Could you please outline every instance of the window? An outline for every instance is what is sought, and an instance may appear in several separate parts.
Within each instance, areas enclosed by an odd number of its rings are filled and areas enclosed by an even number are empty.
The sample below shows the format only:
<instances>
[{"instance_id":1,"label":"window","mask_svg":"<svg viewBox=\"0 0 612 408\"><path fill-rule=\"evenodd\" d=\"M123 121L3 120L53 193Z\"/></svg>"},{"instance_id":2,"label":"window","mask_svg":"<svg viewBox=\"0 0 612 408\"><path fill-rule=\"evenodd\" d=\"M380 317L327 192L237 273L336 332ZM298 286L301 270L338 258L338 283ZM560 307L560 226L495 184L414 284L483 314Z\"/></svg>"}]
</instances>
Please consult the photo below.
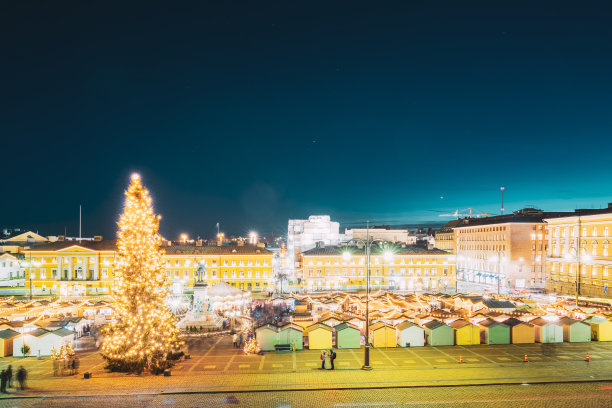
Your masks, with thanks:
<instances>
[{"instance_id":1,"label":"window","mask_svg":"<svg viewBox=\"0 0 612 408\"><path fill-rule=\"evenodd\" d=\"M52 279L56 279L58 278L57 273L57 269L51 269L51 275Z\"/></svg>"},{"instance_id":2,"label":"window","mask_svg":"<svg viewBox=\"0 0 612 408\"><path fill-rule=\"evenodd\" d=\"M102 270L101 275L102 279L108 279L108 268L102 268Z\"/></svg>"},{"instance_id":3,"label":"window","mask_svg":"<svg viewBox=\"0 0 612 408\"><path fill-rule=\"evenodd\" d=\"M180 271L178 270L174 270L174 276L177 280L180 276ZM178 265L178 260L177 263Z\"/></svg>"}]
</instances>

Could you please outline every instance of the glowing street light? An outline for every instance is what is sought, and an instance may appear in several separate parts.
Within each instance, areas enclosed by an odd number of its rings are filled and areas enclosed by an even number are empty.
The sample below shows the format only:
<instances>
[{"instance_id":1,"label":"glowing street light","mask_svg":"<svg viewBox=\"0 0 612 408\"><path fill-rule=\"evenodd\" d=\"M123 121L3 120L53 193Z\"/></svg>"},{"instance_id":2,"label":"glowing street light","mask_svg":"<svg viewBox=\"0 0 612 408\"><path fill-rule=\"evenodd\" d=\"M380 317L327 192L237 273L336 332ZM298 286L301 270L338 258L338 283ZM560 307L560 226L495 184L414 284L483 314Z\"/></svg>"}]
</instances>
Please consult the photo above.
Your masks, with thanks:
<instances>
[{"instance_id":1,"label":"glowing street light","mask_svg":"<svg viewBox=\"0 0 612 408\"><path fill-rule=\"evenodd\" d=\"M258 241L258 235L256 232L252 231L249 234L249 243L253 245L256 245Z\"/></svg>"},{"instance_id":2,"label":"glowing street light","mask_svg":"<svg viewBox=\"0 0 612 408\"><path fill-rule=\"evenodd\" d=\"M182 243L185 243L188 239L188 235L186 233L182 233L180 236L180 239Z\"/></svg>"}]
</instances>

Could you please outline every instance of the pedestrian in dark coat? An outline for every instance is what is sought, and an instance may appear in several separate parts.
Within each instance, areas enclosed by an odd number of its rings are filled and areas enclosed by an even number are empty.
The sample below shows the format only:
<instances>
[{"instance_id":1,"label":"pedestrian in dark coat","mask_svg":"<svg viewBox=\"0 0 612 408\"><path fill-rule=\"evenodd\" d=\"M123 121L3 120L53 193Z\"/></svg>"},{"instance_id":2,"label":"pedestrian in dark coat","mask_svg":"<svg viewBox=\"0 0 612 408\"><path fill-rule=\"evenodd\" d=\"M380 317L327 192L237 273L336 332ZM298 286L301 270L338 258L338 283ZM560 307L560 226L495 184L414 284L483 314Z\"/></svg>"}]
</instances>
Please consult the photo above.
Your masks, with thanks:
<instances>
[{"instance_id":1,"label":"pedestrian in dark coat","mask_svg":"<svg viewBox=\"0 0 612 408\"><path fill-rule=\"evenodd\" d=\"M16 376L18 383L19 381L20 389L24 390L26 386L27 374L26 370L22 365L17 372Z\"/></svg>"},{"instance_id":2,"label":"pedestrian in dark coat","mask_svg":"<svg viewBox=\"0 0 612 408\"><path fill-rule=\"evenodd\" d=\"M0 373L0 393L6 393L7 379L8 379L7 375L6 370L2 370Z\"/></svg>"},{"instance_id":3,"label":"pedestrian in dark coat","mask_svg":"<svg viewBox=\"0 0 612 408\"><path fill-rule=\"evenodd\" d=\"M7 371L7 382L8 388L12 388L12 382L13 374L12 367L13 366L9 365Z\"/></svg>"},{"instance_id":4,"label":"pedestrian in dark coat","mask_svg":"<svg viewBox=\"0 0 612 408\"><path fill-rule=\"evenodd\" d=\"M329 351L329 358L331 366L330 370L334 370L334 367L335 353L331 348Z\"/></svg>"}]
</instances>

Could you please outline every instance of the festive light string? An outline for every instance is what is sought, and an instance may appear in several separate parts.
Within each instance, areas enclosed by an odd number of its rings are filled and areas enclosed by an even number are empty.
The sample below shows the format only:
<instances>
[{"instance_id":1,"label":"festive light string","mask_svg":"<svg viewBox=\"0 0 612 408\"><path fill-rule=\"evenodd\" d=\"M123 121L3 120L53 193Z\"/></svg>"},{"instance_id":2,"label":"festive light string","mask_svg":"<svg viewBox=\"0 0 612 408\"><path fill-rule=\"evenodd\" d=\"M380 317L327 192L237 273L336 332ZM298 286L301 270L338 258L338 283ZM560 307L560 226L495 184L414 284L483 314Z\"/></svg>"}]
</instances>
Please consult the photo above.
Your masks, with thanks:
<instances>
[{"instance_id":1,"label":"festive light string","mask_svg":"<svg viewBox=\"0 0 612 408\"><path fill-rule=\"evenodd\" d=\"M167 361L169 354L177 351L184 343L180 336L180 330L176 325L175 319L168 309L167 304L169 293L167 277L164 272L163 259L164 252L161 248L161 237L158 232L160 217L153 213L152 202L148 190L142 186L139 176L133 175L132 181L125 194L126 198L124 211L119 220L115 278L115 285L112 296L117 319L105 327L102 354L109 364L130 371L129 367L142 366L152 370Z\"/></svg>"}]
</instances>

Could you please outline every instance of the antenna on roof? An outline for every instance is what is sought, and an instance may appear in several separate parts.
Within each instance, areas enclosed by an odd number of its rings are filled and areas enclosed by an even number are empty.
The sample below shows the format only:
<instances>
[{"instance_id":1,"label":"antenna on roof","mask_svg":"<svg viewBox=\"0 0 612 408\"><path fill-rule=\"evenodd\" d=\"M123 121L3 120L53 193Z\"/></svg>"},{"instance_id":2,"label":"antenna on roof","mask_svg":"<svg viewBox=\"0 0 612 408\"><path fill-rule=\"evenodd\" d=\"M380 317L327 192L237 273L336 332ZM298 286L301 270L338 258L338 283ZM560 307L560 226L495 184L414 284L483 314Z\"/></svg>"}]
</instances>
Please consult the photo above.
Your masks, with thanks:
<instances>
[{"instance_id":1,"label":"antenna on roof","mask_svg":"<svg viewBox=\"0 0 612 408\"><path fill-rule=\"evenodd\" d=\"M79 241L81 241L82 237L81 233L82 231L82 207L83 206L79 205Z\"/></svg>"},{"instance_id":2,"label":"antenna on roof","mask_svg":"<svg viewBox=\"0 0 612 408\"><path fill-rule=\"evenodd\" d=\"M501 215L505 214L504 213L504 208L503 199L505 187L502 186L500 189L501 193Z\"/></svg>"}]
</instances>

